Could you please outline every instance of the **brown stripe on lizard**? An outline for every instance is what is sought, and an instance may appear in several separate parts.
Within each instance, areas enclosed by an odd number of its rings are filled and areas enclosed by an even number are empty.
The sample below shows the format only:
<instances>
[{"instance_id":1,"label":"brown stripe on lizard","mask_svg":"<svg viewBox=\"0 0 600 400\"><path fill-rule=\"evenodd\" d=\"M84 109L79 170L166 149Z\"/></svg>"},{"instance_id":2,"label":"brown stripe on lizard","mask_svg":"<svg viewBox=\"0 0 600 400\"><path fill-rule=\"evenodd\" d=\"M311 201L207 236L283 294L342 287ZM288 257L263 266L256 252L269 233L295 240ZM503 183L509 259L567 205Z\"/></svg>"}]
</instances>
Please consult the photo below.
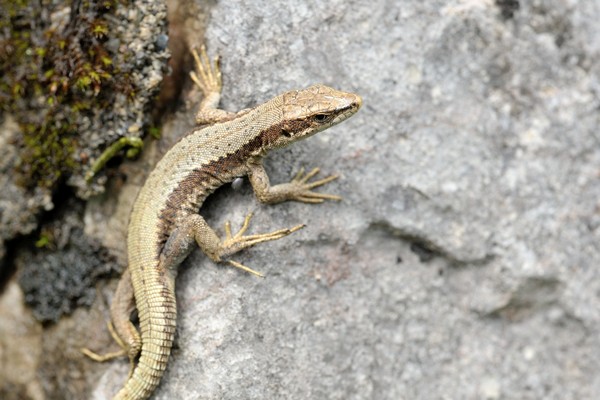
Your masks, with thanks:
<instances>
[{"instance_id":1,"label":"brown stripe on lizard","mask_svg":"<svg viewBox=\"0 0 600 400\"><path fill-rule=\"evenodd\" d=\"M311 190L338 178L333 176L313 181L313 177L320 171L316 168L306 174L302 170L288 183L271 186L262 161L269 151L311 136L352 116L362 106L359 95L339 91L323 85L314 85L305 89L287 92L251 109L233 113L218 109L222 85L218 59L211 63L203 47L199 53L192 52L196 62L196 72L190 76L205 94L195 120L199 126L176 143L157 164L140 191L132 209L128 231L128 266L121 279L112 302L109 330L122 350L102 356L82 348L85 354L99 362L125 355L129 356L131 367L129 378L114 399L147 399L158 385L168 361L176 327L175 279L178 266L197 245L213 262L224 262L257 275L261 274L229 258L232 254L256 244L281 238L304 226L300 225L264 234L245 235L252 215L247 216L241 229L234 235L228 222L225 226L225 236L222 240L197 212L203 202L216 188L241 176L248 176L257 198L264 203L272 204L288 201L320 203L326 200L340 200L338 196L315 192ZM135 308L139 313L139 330L131 321L131 314Z\"/></svg>"},{"instance_id":2,"label":"brown stripe on lizard","mask_svg":"<svg viewBox=\"0 0 600 400\"><path fill-rule=\"evenodd\" d=\"M273 126L261 132L253 139L237 151L224 155L223 157L195 169L184 178L179 186L174 189L169 196L165 207L160 213L161 225L159 242L157 248L163 253L163 247L179 219L185 219L187 214L197 211L203 200L217 188L241 175L237 172L243 169L250 155L276 140L282 129L282 126ZM303 122L306 126L308 129L308 122Z\"/></svg>"}]
</instances>

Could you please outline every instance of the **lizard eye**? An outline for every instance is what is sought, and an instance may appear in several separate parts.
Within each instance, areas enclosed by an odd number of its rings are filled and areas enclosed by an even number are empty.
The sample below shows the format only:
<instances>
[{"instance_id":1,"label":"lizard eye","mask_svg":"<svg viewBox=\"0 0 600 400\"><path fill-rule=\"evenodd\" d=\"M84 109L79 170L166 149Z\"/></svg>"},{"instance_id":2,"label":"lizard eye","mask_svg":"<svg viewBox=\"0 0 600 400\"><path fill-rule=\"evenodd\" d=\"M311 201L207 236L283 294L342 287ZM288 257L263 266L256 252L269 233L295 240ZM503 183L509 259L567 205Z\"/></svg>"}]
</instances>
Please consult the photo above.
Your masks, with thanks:
<instances>
[{"instance_id":1,"label":"lizard eye","mask_svg":"<svg viewBox=\"0 0 600 400\"><path fill-rule=\"evenodd\" d=\"M292 133L287 130L283 129L285 130L282 130L282 134L283 136L288 138L292 137Z\"/></svg>"},{"instance_id":2,"label":"lizard eye","mask_svg":"<svg viewBox=\"0 0 600 400\"><path fill-rule=\"evenodd\" d=\"M327 121L328 115L326 114L317 114L313 117L315 121L320 122L324 122L326 119Z\"/></svg>"}]
</instances>

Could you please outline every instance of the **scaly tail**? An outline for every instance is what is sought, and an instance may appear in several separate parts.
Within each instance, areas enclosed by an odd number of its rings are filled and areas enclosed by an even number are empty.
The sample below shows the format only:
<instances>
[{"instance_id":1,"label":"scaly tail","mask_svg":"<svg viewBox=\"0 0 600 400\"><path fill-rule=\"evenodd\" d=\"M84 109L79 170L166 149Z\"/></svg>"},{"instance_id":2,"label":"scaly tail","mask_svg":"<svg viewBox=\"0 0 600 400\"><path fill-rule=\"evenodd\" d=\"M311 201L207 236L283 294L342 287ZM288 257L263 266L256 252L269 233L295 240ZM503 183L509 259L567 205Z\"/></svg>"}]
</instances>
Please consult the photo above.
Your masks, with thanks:
<instances>
[{"instance_id":1,"label":"scaly tail","mask_svg":"<svg viewBox=\"0 0 600 400\"><path fill-rule=\"evenodd\" d=\"M118 400L140 400L147 399L157 387L166 368L174 338L176 327L176 303L173 285L167 283L166 285L146 285L146 289L144 306L138 307L142 340L142 347L139 360L132 375L113 399Z\"/></svg>"}]
</instances>

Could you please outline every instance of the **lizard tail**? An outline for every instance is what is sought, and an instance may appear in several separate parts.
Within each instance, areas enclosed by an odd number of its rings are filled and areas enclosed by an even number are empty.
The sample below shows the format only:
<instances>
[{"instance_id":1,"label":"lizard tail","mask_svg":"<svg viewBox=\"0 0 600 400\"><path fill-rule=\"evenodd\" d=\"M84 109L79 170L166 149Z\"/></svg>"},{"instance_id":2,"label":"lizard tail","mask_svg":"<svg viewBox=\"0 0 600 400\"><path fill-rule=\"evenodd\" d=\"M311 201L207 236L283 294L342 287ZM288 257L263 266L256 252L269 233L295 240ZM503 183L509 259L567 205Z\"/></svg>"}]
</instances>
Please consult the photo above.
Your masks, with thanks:
<instances>
[{"instance_id":1,"label":"lizard tail","mask_svg":"<svg viewBox=\"0 0 600 400\"><path fill-rule=\"evenodd\" d=\"M139 316L142 340L142 347L138 363L125 385L115 396L113 400L140 400L147 399L157 387L166 368L173 342L176 328L176 302L174 292L163 287L157 287L154 294L150 289L144 298L148 299L147 306L139 309Z\"/></svg>"}]
</instances>

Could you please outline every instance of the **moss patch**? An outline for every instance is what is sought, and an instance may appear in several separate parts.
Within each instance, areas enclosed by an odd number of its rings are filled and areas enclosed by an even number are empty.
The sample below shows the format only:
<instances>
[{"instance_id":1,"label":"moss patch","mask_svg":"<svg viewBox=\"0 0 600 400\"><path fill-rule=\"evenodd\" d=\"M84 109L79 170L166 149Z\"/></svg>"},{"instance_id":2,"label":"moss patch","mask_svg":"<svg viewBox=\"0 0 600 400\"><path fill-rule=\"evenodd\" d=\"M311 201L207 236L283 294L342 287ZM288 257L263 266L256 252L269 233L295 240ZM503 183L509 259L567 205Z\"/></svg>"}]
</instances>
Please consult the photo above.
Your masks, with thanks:
<instances>
[{"instance_id":1,"label":"moss patch","mask_svg":"<svg viewBox=\"0 0 600 400\"><path fill-rule=\"evenodd\" d=\"M40 186L52 189L65 177L81 167L81 160L85 160L78 136L88 125L92 118L113 103L116 95L135 96L135 91L129 72L113 62L115 49L109 46L111 40L109 19L119 5L116 0L75 0L71 2L60 1L0 0L0 7L3 11L0 17L0 109L14 116L24 135L19 139L20 159L16 166L22 185L29 187Z\"/></svg>"}]
</instances>

